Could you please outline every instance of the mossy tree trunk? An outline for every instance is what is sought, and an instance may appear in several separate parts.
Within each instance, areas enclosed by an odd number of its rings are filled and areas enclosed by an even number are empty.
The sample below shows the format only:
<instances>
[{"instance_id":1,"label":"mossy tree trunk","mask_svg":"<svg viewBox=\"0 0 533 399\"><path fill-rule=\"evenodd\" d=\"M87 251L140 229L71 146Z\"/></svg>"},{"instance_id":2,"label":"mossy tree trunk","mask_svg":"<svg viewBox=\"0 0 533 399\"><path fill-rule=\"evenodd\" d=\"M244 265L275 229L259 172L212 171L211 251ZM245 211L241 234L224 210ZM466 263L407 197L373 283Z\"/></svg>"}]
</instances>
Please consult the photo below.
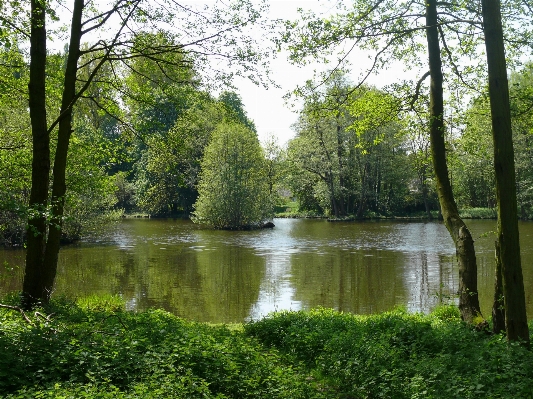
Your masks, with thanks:
<instances>
[{"instance_id":1,"label":"mossy tree trunk","mask_svg":"<svg viewBox=\"0 0 533 399\"><path fill-rule=\"evenodd\" d=\"M506 332L508 340L519 340L529 347L529 335L525 302L525 297L520 254L518 220L513 146L508 84L500 6L500 0L482 0L482 10L487 59L494 149L494 163L496 182L496 194L498 214L498 221L497 264L501 264L502 287L505 307L505 324ZM500 307L499 301L495 301L494 306Z\"/></svg>"},{"instance_id":2,"label":"mossy tree trunk","mask_svg":"<svg viewBox=\"0 0 533 399\"><path fill-rule=\"evenodd\" d=\"M29 105L32 133L32 183L29 202L30 212L28 219L26 263L22 302L27 309L38 298L42 298L50 295L49 288L43 284L46 271L43 266L47 232L46 211L48 199L48 191L50 167L50 153L49 136L47 122L45 85L46 77L46 18L45 3L38 0L31 0L31 7L30 53L31 61L30 65L29 96Z\"/></svg>"},{"instance_id":3,"label":"mossy tree trunk","mask_svg":"<svg viewBox=\"0 0 533 399\"><path fill-rule=\"evenodd\" d=\"M438 196L444 222L455 244L459 270L459 307L463 320L469 323L478 324L479 320L475 320L481 315L477 288L477 266L473 239L467 227L459 215L453 194L447 168L444 130L443 80L437 16L437 0L427 0L426 5L426 34L427 38L431 84L430 85L430 137L433 165L436 178Z\"/></svg>"},{"instance_id":4,"label":"mossy tree trunk","mask_svg":"<svg viewBox=\"0 0 533 399\"><path fill-rule=\"evenodd\" d=\"M495 284L493 304L492 312L493 330L494 334L498 334L505 331L505 310L503 296L502 267L501 269L501 258L499 246L499 242L497 240L495 243L495 260L496 264L495 273Z\"/></svg>"}]
</instances>

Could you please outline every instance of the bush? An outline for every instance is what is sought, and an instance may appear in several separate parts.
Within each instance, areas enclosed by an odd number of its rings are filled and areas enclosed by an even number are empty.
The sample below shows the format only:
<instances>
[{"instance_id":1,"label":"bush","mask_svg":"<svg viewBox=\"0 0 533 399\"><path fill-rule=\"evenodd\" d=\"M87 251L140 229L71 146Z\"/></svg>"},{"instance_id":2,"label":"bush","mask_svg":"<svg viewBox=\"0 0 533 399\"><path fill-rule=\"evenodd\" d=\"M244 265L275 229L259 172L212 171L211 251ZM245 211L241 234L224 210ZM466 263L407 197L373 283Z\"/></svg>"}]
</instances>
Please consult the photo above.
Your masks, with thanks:
<instances>
[{"instance_id":1,"label":"bush","mask_svg":"<svg viewBox=\"0 0 533 399\"><path fill-rule=\"evenodd\" d=\"M245 330L248 335L255 337L268 346L277 348L284 353L304 362L315 375L327 382L332 396L347 398L416 398L525 398L533 395L533 354L520 346L513 344L509 345L501 336L490 336L475 331L459 320L457 309L447 306L439 308L432 315L410 314L400 310L372 316L359 316L322 309L305 312L281 312L272 314L266 318L246 325Z\"/></svg>"},{"instance_id":2,"label":"bush","mask_svg":"<svg viewBox=\"0 0 533 399\"><path fill-rule=\"evenodd\" d=\"M461 209L459 213L460 213L461 218L466 219L497 219L497 213L495 208L467 208L465 209Z\"/></svg>"},{"instance_id":3,"label":"bush","mask_svg":"<svg viewBox=\"0 0 533 399\"><path fill-rule=\"evenodd\" d=\"M265 158L256 133L240 124L234 123L220 124L214 132L210 143L207 148L203 159L198 190L199 196L194 206L193 221L201 223L205 223L219 229L240 229L254 227L258 227L273 214L273 205L270 198L267 177L265 171Z\"/></svg>"},{"instance_id":4,"label":"bush","mask_svg":"<svg viewBox=\"0 0 533 399\"><path fill-rule=\"evenodd\" d=\"M116 297L102 299L85 299L75 304L65 300L55 301L51 308L39 311L56 313L50 321L41 316L33 319L34 325L25 322L19 313L0 308L0 396L11 398L57 397L148 398L293 398L323 397L319 391L313 393L306 381L306 375L299 372L297 367L285 367L276 351L264 351L258 342L224 326L213 326L185 321L163 311L155 310L136 314L123 311Z\"/></svg>"},{"instance_id":5,"label":"bush","mask_svg":"<svg viewBox=\"0 0 533 399\"><path fill-rule=\"evenodd\" d=\"M358 316L327 309L293 312L279 312L239 329L189 322L159 310L137 313L123 311L125 305L116 297L82 299L75 304L65 299L55 300L50 307L39 312L55 312L54 317L31 316L31 324L11 310L0 308L0 397L11 398L278 398L515 398L530 398L533 394L533 353L514 343L510 344L501 336L493 336L478 332L460 321L457 309L452 306L439 307L431 315L413 314L400 310L369 316ZM5 298L11 303L17 298Z\"/></svg>"}]
</instances>

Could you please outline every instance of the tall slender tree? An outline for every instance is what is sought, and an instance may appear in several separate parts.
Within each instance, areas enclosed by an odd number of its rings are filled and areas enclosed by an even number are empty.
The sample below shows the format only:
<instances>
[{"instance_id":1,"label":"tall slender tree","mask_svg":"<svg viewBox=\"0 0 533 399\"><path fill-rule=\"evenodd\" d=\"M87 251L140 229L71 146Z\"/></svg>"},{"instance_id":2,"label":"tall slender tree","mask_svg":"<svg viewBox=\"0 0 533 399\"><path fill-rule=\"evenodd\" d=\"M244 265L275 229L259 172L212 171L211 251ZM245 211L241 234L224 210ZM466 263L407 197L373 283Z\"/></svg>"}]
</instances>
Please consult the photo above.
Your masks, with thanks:
<instances>
[{"instance_id":1,"label":"tall slender tree","mask_svg":"<svg viewBox=\"0 0 533 399\"><path fill-rule=\"evenodd\" d=\"M469 230L459 215L458 209L454 198L447 167L445 142L444 109L443 82L440 44L437 14L437 0L426 0L426 30L430 77L430 137L433 166L435 173L438 195L444 222L455 244L459 270L459 306L463 320L473 323L481 314L477 289L477 266L473 239Z\"/></svg>"},{"instance_id":2,"label":"tall slender tree","mask_svg":"<svg viewBox=\"0 0 533 399\"><path fill-rule=\"evenodd\" d=\"M48 298L51 293L51 287L45 286L44 256L46 247L46 215L45 208L48 201L48 191L50 168L50 138L47 121L45 75L47 55L46 40L46 4L39 0L31 0L30 29L30 62L29 103L33 145L32 154L32 183L29 204L31 210L28 218L26 266L23 287L27 307L33 302L32 298Z\"/></svg>"},{"instance_id":3,"label":"tall slender tree","mask_svg":"<svg viewBox=\"0 0 533 399\"><path fill-rule=\"evenodd\" d=\"M482 0L482 7L488 70L489 92L492 120L492 129L494 148L494 165L496 181L496 197L498 212L498 226L496 247L497 267L496 274L497 278L496 293L498 294L501 285L505 306L505 325L508 340L521 340L528 348L530 344L525 303L525 297L521 263L519 239L514 156L506 62L500 6L500 0ZM497 283L501 272L501 284ZM495 306L499 306L499 302L495 302Z\"/></svg>"}]
</instances>

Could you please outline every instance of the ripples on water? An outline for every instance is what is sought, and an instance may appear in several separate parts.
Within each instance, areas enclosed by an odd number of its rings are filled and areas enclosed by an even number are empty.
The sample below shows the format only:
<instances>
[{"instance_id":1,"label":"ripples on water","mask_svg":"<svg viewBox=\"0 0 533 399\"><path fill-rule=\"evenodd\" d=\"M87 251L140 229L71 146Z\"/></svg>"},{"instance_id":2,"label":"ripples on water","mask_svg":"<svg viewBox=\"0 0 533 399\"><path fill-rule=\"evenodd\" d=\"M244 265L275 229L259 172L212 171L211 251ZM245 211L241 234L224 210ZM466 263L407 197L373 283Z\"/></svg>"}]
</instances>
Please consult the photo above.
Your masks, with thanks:
<instances>
[{"instance_id":1,"label":"ripples on water","mask_svg":"<svg viewBox=\"0 0 533 399\"><path fill-rule=\"evenodd\" d=\"M76 296L98 293L122 294L131 309L161 307L181 316L200 321L223 322L236 322L260 317L273 310L310 308L324 306L357 313L382 312L400 304L412 311L428 311L441 301L452 301L458 286L453 244L444 226L437 222L328 222L321 220L277 219L275 228L255 231L224 231L210 230L183 220L157 220L133 219L122 222L97 239L61 248L56 292ZM477 239L476 246L480 268L480 298L485 314L490 310L493 269L493 235ZM2 251L0 261L22 269L24 255L19 251ZM0 291L19 290L21 275L8 277L5 272L0 282ZM494 221L470 221L475 238L494 229ZM526 246L524 264L525 281L531 293L530 246ZM533 235L532 224L521 225L522 240L530 240Z\"/></svg>"}]
</instances>

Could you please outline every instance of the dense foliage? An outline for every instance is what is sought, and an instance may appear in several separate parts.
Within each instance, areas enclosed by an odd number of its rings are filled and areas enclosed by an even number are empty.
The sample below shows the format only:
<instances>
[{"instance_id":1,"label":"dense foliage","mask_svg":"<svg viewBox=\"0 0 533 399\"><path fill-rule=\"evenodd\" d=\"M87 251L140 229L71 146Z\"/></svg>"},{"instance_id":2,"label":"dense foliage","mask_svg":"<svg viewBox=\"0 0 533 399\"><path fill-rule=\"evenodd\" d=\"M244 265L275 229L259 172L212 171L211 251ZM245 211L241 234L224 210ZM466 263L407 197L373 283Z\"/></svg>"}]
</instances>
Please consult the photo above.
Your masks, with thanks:
<instances>
[{"instance_id":1,"label":"dense foliage","mask_svg":"<svg viewBox=\"0 0 533 399\"><path fill-rule=\"evenodd\" d=\"M63 238L69 241L91 233L100 225L127 212L139 212L160 216L191 213L198 198L199 180L205 151L219 125L228 121L255 131L254 123L248 117L238 93L223 91L218 99L198 87L198 77L186 53L164 55L167 62L182 62L182 66L167 76L150 57L134 57L128 73L113 77L111 68L102 68L87 98L81 99L74 109L74 131L69 153ZM294 198L299 202L293 213L334 216L418 215L437 216L438 206L434 185L424 116L401 112L400 99L392 92L365 86L355 89L348 78L348 71L333 74L322 89L302 91L304 103L295 127L296 136L284 149L272 141L264 143L264 155L270 205L259 196L255 203L265 211L263 218L268 217L270 206L276 203L278 211L285 211ZM25 219L32 210L27 208L31 162L29 115L20 88L27 84L28 67L20 50L14 47L2 53L3 83L6 89L0 107L3 122L0 140L0 179L5 183L0 193L0 238L5 245L22 244L25 234ZM475 208L494 208L495 198L489 111L486 96L479 96L456 119L460 130L447 135L452 186L459 206L466 215L494 215L493 211L470 211ZM523 219L532 216L530 121L531 66L512 74L511 96L515 139L519 209ZM58 52L49 58L49 85L62 79L62 65L66 55ZM170 39L157 35L143 35L137 41L152 41L167 45ZM58 104L57 93L50 91L51 103ZM95 105L94 97L107 107Z\"/></svg>"},{"instance_id":2,"label":"dense foliage","mask_svg":"<svg viewBox=\"0 0 533 399\"><path fill-rule=\"evenodd\" d=\"M113 158L115 153L110 141L111 132L116 128L116 121L95 108L88 102L81 102L75 111L74 135L68 160L69 166L66 178L69 189L65 198L66 206L63 229L65 239L69 241L90 233L101 224L120 216L121 211L112 207L116 204L114 179L108 172L106 166ZM24 240L26 219L31 213L43 212L49 215L49 209L32 209L28 207L31 177L31 129L26 97L20 90L21 85L27 84L28 65L24 62L22 50L12 49L0 53L3 68L12 72L3 71L1 80L6 90L1 94L0 110L3 120L0 137L0 180L5 183L0 191L0 242L7 245L21 245ZM48 70L50 86L55 85L63 76L62 66L65 54L54 54L50 59ZM50 95L52 105L58 105L57 93L52 91ZM57 131L52 131L52 140L57 140Z\"/></svg>"},{"instance_id":3,"label":"dense foliage","mask_svg":"<svg viewBox=\"0 0 533 399\"><path fill-rule=\"evenodd\" d=\"M258 227L272 215L272 207L266 171L266 161L256 133L245 126L234 123L221 123L213 133L211 141L206 150L202 163L198 187L199 195L193 216L194 221L211 225L216 228L229 229L236 229Z\"/></svg>"},{"instance_id":4,"label":"dense foliage","mask_svg":"<svg viewBox=\"0 0 533 399\"><path fill-rule=\"evenodd\" d=\"M314 91L304 97L305 103L295 127L297 137L290 141L288 148L288 161L291 165L290 187L300 200L302 209L315 211L337 217L351 215L361 218L366 215L399 215L422 211L436 210L436 195L428 187L428 168L421 157L418 148L411 144L415 139L409 134L413 128L399 111L400 106L398 98L372 87L365 86L357 88L350 84L346 74L337 72L321 92Z\"/></svg>"},{"instance_id":5,"label":"dense foliage","mask_svg":"<svg viewBox=\"0 0 533 399\"><path fill-rule=\"evenodd\" d=\"M97 231L99 226L121 216L123 212L142 212L158 216L166 216L191 213L198 194L198 179L204 152L211 139L211 134L224 120L255 130L253 122L248 119L239 95L233 92L223 92L218 100L197 86L199 82L194 70L194 64L184 52L164 54L164 59L169 65L182 64L169 73L160 67L161 60L140 56L132 57L131 68L117 76L109 66L102 67L86 97L79 100L73 110L73 134L69 148L62 236L65 241L72 241ZM0 179L6 183L0 193L0 241L5 245L21 245L25 239L25 220L31 212L50 213L47 209L27 209L31 177L31 130L26 101L20 90L27 82L28 66L23 57L23 53L16 48L2 53L5 91L0 106L3 122L0 140ZM58 85L64 73L61 68L67 54L57 53L49 56L49 83ZM159 35L143 34L136 41L171 46L169 39ZM51 104L58 105L58 92L50 90L49 96ZM89 60L79 73L83 77L90 72Z\"/></svg>"},{"instance_id":6,"label":"dense foliage","mask_svg":"<svg viewBox=\"0 0 533 399\"><path fill-rule=\"evenodd\" d=\"M460 397L477 398L525 398L533 395L533 356L530 352L516 344L509 345L501 336L491 336L475 331L461 322L458 309L449 305L437 309L429 316L398 311L371 316L359 316L323 309L306 312L279 312L244 327L249 335L257 337L265 346L278 349L293 359L304 362L317 379L325 382L331 397L354 398L384 397L391 398L456 398Z\"/></svg>"},{"instance_id":7,"label":"dense foliage","mask_svg":"<svg viewBox=\"0 0 533 399\"><path fill-rule=\"evenodd\" d=\"M459 205L463 207L494 207L496 195L495 191L493 163L492 159L494 150L491 135L490 105L487 97L483 95L475 98L464 114L464 129L461 135L454 142L455 151L451 153L452 157L452 171L454 178L454 187ZM521 71L513 73L510 78L510 95L513 129L513 142L515 149L515 163L517 186L517 196L519 213L522 219L531 219L533 215L533 166L531 128L531 119L533 115L531 107L531 92L533 85L532 65L528 64ZM474 169L477 173L468 173Z\"/></svg>"},{"instance_id":8,"label":"dense foliage","mask_svg":"<svg viewBox=\"0 0 533 399\"><path fill-rule=\"evenodd\" d=\"M15 310L0 308L0 376L0 398L60 397L141 398L170 397L208 398L364 398L372 397L416 398L525 398L531 396L533 383L533 354L518 345L510 344L500 337L474 331L458 320L458 308L445 306L428 315L410 314L400 311L368 316L357 316L324 309L308 311L274 313L264 319L246 324L243 329L238 326L218 326L189 322L158 310L139 313L126 312L119 298L82 299L76 303L57 300L27 321Z\"/></svg>"},{"instance_id":9,"label":"dense foliage","mask_svg":"<svg viewBox=\"0 0 533 399\"><path fill-rule=\"evenodd\" d=\"M307 384L306 375L296 367L284 364L280 355L274 351L264 351L258 342L224 326L213 326L185 321L162 311L151 311L139 314L125 312L120 301L94 299L83 305L68 303L54 303L52 321L37 317L31 326L15 311L0 309L1 328L0 345L3 355L0 361L0 396L8 398L43 397L57 398L64 395L68 397L143 398L167 397L184 398L299 398L312 397L313 388Z\"/></svg>"}]
</instances>

